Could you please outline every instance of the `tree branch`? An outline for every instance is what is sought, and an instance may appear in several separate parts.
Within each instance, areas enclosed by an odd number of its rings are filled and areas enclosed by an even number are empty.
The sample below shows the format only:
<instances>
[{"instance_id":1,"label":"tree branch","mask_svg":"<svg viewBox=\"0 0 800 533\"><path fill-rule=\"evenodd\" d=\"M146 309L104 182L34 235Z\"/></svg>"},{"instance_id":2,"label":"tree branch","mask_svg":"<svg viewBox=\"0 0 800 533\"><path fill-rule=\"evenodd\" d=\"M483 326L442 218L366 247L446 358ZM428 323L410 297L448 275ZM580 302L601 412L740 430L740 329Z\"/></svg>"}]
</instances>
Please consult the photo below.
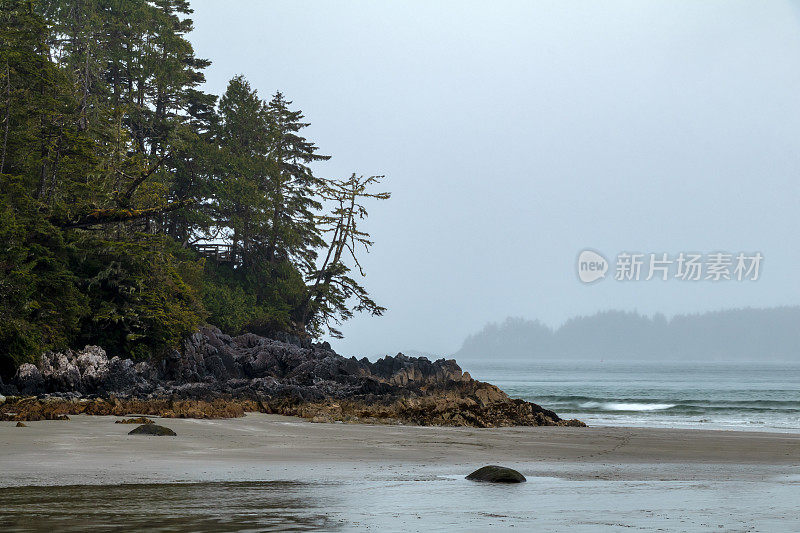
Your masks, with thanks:
<instances>
[{"instance_id":1,"label":"tree branch","mask_svg":"<svg viewBox=\"0 0 800 533\"><path fill-rule=\"evenodd\" d=\"M122 209L118 208L96 209L73 220L67 221L55 221L51 220L55 225L65 229L70 228L87 228L91 226L123 222L145 218L177 210L182 208L194 202L194 199L184 199L184 200L173 202L164 206L142 209Z\"/></svg>"},{"instance_id":2,"label":"tree branch","mask_svg":"<svg viewBox=\"0 0 800 533\"><path fill-rule=\"evenodd\" d=\"M126 203L129 202L136 189L154 173L158 170L169 155L170 155L168 151L166 154L162 155L157 162L148 169L143 172L136 178L133 181L126 190L121 197L121 200ZM128 177L124 173L120 172L123 176Z\"/></svg>"}]
</instances>

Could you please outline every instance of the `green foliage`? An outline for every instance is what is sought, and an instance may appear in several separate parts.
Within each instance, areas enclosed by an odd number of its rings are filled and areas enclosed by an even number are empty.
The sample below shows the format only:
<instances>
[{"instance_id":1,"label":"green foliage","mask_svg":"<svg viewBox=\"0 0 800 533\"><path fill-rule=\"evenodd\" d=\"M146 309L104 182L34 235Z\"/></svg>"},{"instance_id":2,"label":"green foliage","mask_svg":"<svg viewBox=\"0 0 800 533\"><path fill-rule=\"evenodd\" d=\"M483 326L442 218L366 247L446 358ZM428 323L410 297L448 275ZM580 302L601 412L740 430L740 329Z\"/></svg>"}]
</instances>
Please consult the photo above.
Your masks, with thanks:
<instances>
[{"instance_id":1,"label":"green foliage","mask_svg":"<svg viewBox=\"0 0 800 533\"><path fill-rule=\"evenodd\" d=\"M31 362L42 350L64 347L74 339L80 319L88 313L87 300L76 288L77 278L68 267L75 250L64 241L62 233L54 227L40 214L34 201L27 195L21 179L2 174L0 178L0 264L0 369L6 373L23 362Z\"/></svg>"},{"instance_id":2,"label":"green foliage","mask_svg":"<svg viewBox=\"0 0 800 533\"><path fill-rule=\"evenodd\" d=\"M226 283L211 279L205 282L203 299L203 303L209 314L208 322L231 334L237 334L243 332L246 325L253 321L256 308L255 297L246 293L238 283Z\"/></svg>"},{"instance_id":3,"label":"green foliage","mask_svg":"<svg viewBox=\"0 0 800 533\"><path fill-rule=\"evenodd\" d=\"M206 264L206 274L203 289L203 303L209 314L208 322L231 334L237 334L242 332L255 316L256 310L256 299L254 294L246 290L236 271L228 265L221 265L209 260Z\"/></svg>"},{"instance_id":4,"label":"green foliage","mask_svg":"<svg viewBox=\"0 0 800 533\"><path fill-rule=\"evenodd\" d=\"M206 315L200 297L202 287L196 284L202 279L202 261L182 261L175 257L168 239L158 236L142 235L135 241L108 241L90 239L80 243L83 260L77 269L93 313L82 322L81 333L86 340L100 344L110 351L136 358L146 358L162 354L165 350L178 347L181 341L205 321Z\"/></svg>"},{"instance_id":5,"label":"green foliage","mask_svg":"<svg viewBox=\"0 0 800 533\"><path fill-rule=\"evenodd\" d=\"M203 301L209 313L208 322L219 327L224 331L235 334L247 331L263 334L269 334L277 331L302 332L302 326L293 319L293 314L308 292L302 276L291 262L285 262L277 264L261 263L259 268L247 273L244 269L207 262L206 267L206 276Z\"/></svg>"},{"instance_id":6,"label":"green foliage","mask_svg":"<svg viewBox=\"0 0 800 533\"><path fill-rule=\"evenodd\" d=\"M360 310L379 315L382 311L350 273L359 266L355 248L372 244L355 223L366 216L361 200L389 197L366 190L377 178L340 180L319 179L311 167L330 158L304 137L305 119L280 92L265 102L243 76L233 78L221 100L200 90L209 61L197 58L186 36L193 28L187 0L0 0L0 375L7 376L22 362L33 360L40 352L85 343L100 344L113 354L142 358L159 357L207 321L230 333L253 332L268 334L280 331L317 337L325 333L340 334L334 326ZM224 261L206 260L192 248L207 242L231 244L233 252ZM334 209L323 215L324 205Z\"/></svg>"}]
</instances>

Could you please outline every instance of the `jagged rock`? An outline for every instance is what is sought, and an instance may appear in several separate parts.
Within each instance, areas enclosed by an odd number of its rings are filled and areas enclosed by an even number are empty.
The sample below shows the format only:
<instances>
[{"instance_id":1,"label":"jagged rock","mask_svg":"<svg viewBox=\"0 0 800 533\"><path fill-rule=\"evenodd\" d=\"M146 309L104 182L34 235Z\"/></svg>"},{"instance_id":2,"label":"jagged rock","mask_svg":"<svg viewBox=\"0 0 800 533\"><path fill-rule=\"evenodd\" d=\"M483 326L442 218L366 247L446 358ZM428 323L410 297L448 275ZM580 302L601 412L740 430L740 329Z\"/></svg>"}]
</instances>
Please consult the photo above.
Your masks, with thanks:
<instances>
[{"instance_id":1,"label":"jagged rock","mask_svg":"<svg viewBox=\"0 0 800 533\"><path fill-rule=\"evenodd\" d=\"M131 359L123 359L115 355L109 362L109 376L106 384L107 390L122 391L133 388L137 381L135 366Z\"/></svg>"},{"instance_id":2,"label":"jagged rock","mask_svg":"<svg viewBox=\"0 0 800 533\"><path fill-rule=\"evenodd\" d=\"M234 337L223 334L215 327L203 327L184 341L182 351L172 351L156 362L134 361L116 356L109 359L102 347L88 346L80 351L49 352L41 356L38 367L27 363L21 366L8 390L19 390L23 394L45 396L63 403L56 409L53 403L26 407L21 419L49 419L62 413L119 414L135 413L195 417L240 416L243 404L232 403L233 408L215 407L208 413L209 403L217 400L246 402L255 401L261 411L296 415L319 420L396 422L431 425L465 425L481 427L520 425L583 425L578 421L563 422L556 414L530 402L512 399L495 386L474 380L452 360L408 357L402 354L384 357L374 363L366 359L345 358L332 351L327 343L314 344L294 338L270 339L250 333ZM112 402L78 405L77 400L86 396ZM162 403L166 399L190 402L179 409ZM142 408L123 411L121 400Z\"/></svg>"},{"instance_id":3,"label":"jagged rock","mask_svg":"<svg viewBox=\"0 0 800 533\"><path fill-rule=\"evenodd\" d=\"M57 391L65 391L80 390L82 386L82 379L75 355L70 349L65 352L47 352L41 356L39 367L48 390Z\"/></svg>"},{"instance_id":4,"label":"jagged rock","mask_svg":"<svg viewBox=\"0 0 800 533\"><path fill-rule=\"evenodd\" d=\"M155 424L143 424L134 429L127 434L132 435L143 435L166 436L177 436L174 431L166 427Z\"/></svg>"},{"instance_id":5,"label":"jagged rock","mask_svg":"<svg viewBox=\"0 0 800 533\"><path fill-rule=\"evenodd\" d=\"M515 470L505 467L493 465L489 465L478 469L466 476L467 480L500 483L518 483L525 482L526 478L522 474Z\"/></svg>"},{"instance_id":6,"label":"jagged rock","mask_svg":"<svg viewBox=\"0 0 800 533\"><path fill-rule=\"evenodd\" d=\"M39 394L43 392L43 388L44 380L40 371L37 367L30 363L24 363L19 367L15 376L14 381L21 394Z\"/></svg>"},{"instance_id":7,"label":"jagged rock","mask_svg":"<svg viewBox=\"0 0 800 533\"><path fill-rule=\"evenodd\" d=\"M86 346L83 351L78 353L76 361L81 375L82 385L89 389L96 389L104 383L108 377L109 373L109 361L105 351L101 348L97 346Z\"/></svg>"}]
</instances>

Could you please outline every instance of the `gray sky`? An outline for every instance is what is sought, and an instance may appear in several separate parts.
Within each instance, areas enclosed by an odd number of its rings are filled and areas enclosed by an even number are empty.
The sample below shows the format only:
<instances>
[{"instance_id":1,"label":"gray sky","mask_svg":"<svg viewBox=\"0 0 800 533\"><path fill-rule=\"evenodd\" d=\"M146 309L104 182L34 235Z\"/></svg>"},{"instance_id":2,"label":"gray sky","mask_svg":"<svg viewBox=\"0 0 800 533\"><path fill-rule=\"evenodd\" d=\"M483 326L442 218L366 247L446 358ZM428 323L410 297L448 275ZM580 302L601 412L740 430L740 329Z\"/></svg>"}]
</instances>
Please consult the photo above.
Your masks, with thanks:
<instances>
[{"instance_id":1,"label":"gray sky","mask_svg":"<svg viewBox=\"0 0 800 533\"><path fill-rule=\"evenodd\" d=\"M367 289L390 311L382 318L358 317L342 327L347 338L332 343L342 354L362 356L416 349L449 355L458 349L464 337L490 322L511 315L539 319L556 326L569 317L609 308L673 314L731 307L800 304L800 209L800 6L788 1L468 2L192 1L196 29L190 36L198 56L212 59L206 90L220 94L232 76L243 73L265 98L280 88L313 123L306 133L333 159L318 167L320 175L384 174L393 199L373 206L368 226L377 244L364 261ZM577 281L575 262L578 252L588 246L613 259L618 252L759 251L765 256L760 279L754 282L619 282L609 278L588 286Z\"/></svg>"}]
</instances>

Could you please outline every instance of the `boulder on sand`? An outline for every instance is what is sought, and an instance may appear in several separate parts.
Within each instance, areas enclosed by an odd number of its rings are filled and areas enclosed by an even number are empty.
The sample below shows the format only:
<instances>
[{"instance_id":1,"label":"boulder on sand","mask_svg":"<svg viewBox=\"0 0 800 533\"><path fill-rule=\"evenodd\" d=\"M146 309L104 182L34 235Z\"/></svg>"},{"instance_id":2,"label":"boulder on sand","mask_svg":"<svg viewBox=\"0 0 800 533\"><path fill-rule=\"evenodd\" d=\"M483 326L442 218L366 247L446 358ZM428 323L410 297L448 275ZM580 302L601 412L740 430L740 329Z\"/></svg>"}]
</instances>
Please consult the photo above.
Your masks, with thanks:
<instances>
[{"instance_id":1,"label":"boulder on sand","mask_svg":"<svg viewBox=\"0 0 800 533\"><path fill-rule=\"evenodd\" d=\"M16 427L27 427L27 425L20 421L21 422L17 422Z\"/></svg>"},{"instance_id":2,"label":"boulder on sand","mask_svg":"<svg viewBox=\"0 0 800 533\"><path fill-rule=\"evenodd\" d=\"M518 483L525 482L526 478L522 474L515 470L497 465L489 465L478 469L467 476L466 479L474 481L480 481L500 483Z\"/></svg>"},{"instance_id":3,"label":"boulder on sand","mask_svg":"<svg viewBox=\"0 0 800 533\"><path fill-rule=\"evenodd\" d=\"M163 426L155 424L143 424L134 429L127 434L132 435L144 435L167 436L176 436L176 433L172 430Z\"/></svg>"}]
</instances>

